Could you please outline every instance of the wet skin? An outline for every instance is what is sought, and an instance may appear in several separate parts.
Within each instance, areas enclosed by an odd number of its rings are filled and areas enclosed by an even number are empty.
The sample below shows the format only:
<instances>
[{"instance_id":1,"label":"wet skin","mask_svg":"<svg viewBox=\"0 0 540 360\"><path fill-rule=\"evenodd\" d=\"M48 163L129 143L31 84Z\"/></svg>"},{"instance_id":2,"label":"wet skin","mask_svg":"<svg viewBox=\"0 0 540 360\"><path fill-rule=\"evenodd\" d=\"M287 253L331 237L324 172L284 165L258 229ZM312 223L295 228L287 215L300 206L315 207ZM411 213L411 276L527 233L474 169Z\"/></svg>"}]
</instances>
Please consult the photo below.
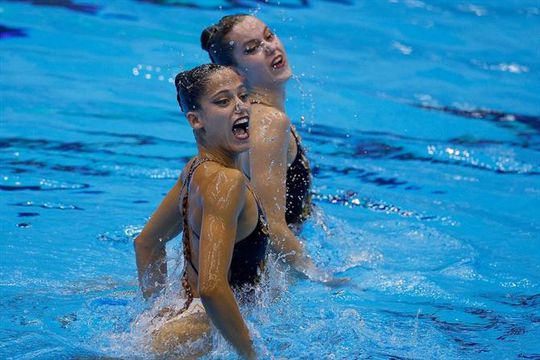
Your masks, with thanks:
<instances>
[{"instance_id":1,"label":"wet skin","mask_svg":"<svg viewBox=\"0 0 540 360\"><path fill-rule=\"evenodd\" d=\"M286 185L287 169L298 151L295 138L291 133L291 122L285 111L285 85L292 75L285 49L279 38L262 21L252 16L247 16L234 26L225 39L234 44L233 53L236 68L244 77L249 90L252 107L250 122L250 151L241 155L242 167L246 173L250 174L250 180L265 210L269 226L272 249L283 256L300 275L332 286L341 284L348 279L337 279L331 274L318 268L306 254L302 243L286 222L285 218L286 204Z\"/></svg>"},{"instance_id":2,"label":"wet skin","mask_svg":"<svg viewBox=\"0 0 540 360\"><path fill-rule=\"evenodd\" d=\"M214 160L200 165L193 174L189 187L189 205L188 220L193 236L190 236L191 259L199 271L198 277L192 268L187 267L188 278L194 297L200 297L209 318L214 325L242 356L249 358L255 357L248 329L241 315L235 298L228 281L230 264L235 243L248 235L255 227L258 221L258 208L253 194L248 190L246 177L236 168L239 153L249 149L249 129L239 130L235 125L249 117L250 105L241 77L230 68L213 74L200 101L200 108L187 112L186 117L197 134L198 156ZM185 167L179 180L135 241L135 247L141 287L145 296L149 296L165 284L166 272L164 243L182 230L183 221L181 212L175 210L176 218L170 216L171 205L177 208L182 196L181 190L191 163ZM178 329L200 329L200 335L190 332L190 336L204 336L208 327L203 325L207 319L192 316L166 324L154 336L154 349L171 349L182 344L186 339L185 332ZM194 235L193 231L201 235L199 239ZM153 281L157 281L158 286L153 286ZM155 234L166 235L155 238ZM167 231L157 228L163 226Z\"/></svg>"},{"instance_id":3,"label":"wet skin","mask_svg":"<svg viewBox=\"0 0 540 360\"><path fill-rule=\"evenodd\" d=\"M244 139L237 139L228 127L234 119L229 106L234 103L222 102L223 108L216 107L220 103L218 98L201 100L203 111L187 113L187 119L196 131L204 129L206 137L198 137L199 154L205 154L206 145L212 146L212 156L231 167L242 168L246 174L250 174L251 183L266 212L271 238L270 247L284 257L300 275L331 285L340 284L344 279L336 279L330 274L317 268L303 250L303 245L285 221L286 185L287 167L297 154L296 142L290 131L291 123L285 112L285 84L292 74L283 45L264 23L250 15L233 27L227 39L234 42L234 56L237 64L236 69L243 75L250 94L250 100L241 102L252 102L249 129L249 152L244 151ZM218 188L232 189L234 184L229 182L240 174L216 169L216 164L206 163L195 173L190 190L190 204L197 204L190 211L190 223L197 234L202 229L213 229L209 232L229 237L228 247L223 247L223 241L214 243L219 245L205 246L202 233L200 241L192 243L192 251L200 257L192 256L196 267L202 269L207 264L207 272L200 272L199 280L190 269L188 273L192 289L197 289L210 316L218 318L221 311L233 311L237 315L236 326L247 332L231 293L221 284L222 293L214 292L216 283L225 284L230 263L212 258L222 251L232 251L235 242L251 232L256 225L256 220L252 219L256 211L251 193L236 199L236 193L220 192L211 187L199 187L208 179L212 179L211 183L221 184ZM183 230L180 209L181 190L186 171L169 192L136 240L136 249L141 249L137 256L140 284L145 298L164 288L166 281L166 267L163 262L164 256L164 243L176 236ZM247 204L241 209L223 209L210 216L203 216L202 204L207 204L204 200L219 204L240 202ZM201 287L213 293L216 297L224 296L229 300L225 303L228 310L205 300ZM235 220L226 225L219 216L224 210L236 216ZM231 95L237 89L231 84ZM216 79L217 83L227 83L222 79ZM234 233L228 234L226 229L234 229ZM245 342L236 349L247 346ZM249 335L244 335L243 339L249 339ZM223 330L222 334L231 341ZM211 214L205 209L204 214ZM228 325L222 324L223 329Z\"/></svg>"}]
</instances>

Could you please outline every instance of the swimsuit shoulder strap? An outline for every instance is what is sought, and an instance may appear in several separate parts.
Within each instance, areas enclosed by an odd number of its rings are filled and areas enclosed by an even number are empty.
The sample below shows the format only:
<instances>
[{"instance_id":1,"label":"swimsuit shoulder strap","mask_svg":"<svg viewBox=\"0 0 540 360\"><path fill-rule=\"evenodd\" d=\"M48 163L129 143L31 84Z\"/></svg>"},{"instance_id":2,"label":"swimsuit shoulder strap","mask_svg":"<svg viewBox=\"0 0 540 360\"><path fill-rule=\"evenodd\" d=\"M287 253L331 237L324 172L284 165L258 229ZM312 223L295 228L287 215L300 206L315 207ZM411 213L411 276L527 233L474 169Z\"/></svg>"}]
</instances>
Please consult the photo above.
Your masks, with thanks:
<instances>
[{"instance_id":1,"label":"swimsuit shoulder strap","mask_svg":"<svg viewBox=\"0 0 540 360\"><path fill-rule=\"evenodd\" d=\"M258 196L254 190L249 180L246 175L246 186L253 196L258 209L259 215L259 221L262 225L265 231L268 231L268 227L266 219L266 213Z\"/></svg>"},{"instance_id":2,"label":"swimsuit shoulder strap","mask_svg":"<svg viewBox=\"0 0 540 360\"><path fill-rule=\"evenodd\" d=\"M194 172L198 166L205 162L204 160L197 157L191 162L188 171L188 173L182 185L181 192L184 192L182 199L183 232L182 237L184 261L184 268L181 282L187 297L183 307L180 313L186 311L189 307L194 298L187 274L187 265L189 264L198 275L197 271L192 262L191 258L190 239L189 235L190 231L188 219L188 207L189 185Z\"/></svg>"},{"instance_id":3,"label":"swimsuit shoulder strap","mask_svg":"<svg viewBox=\"0 0 540 360\"><path fill-rule=\"evenodd\" d=\"M297 133L295 126L291 123L290 128L291 132L295 139L297 144L298 147L300 143L300 138L298 134Z\"/></svg>"},{"instance_id":4,"label":"swimsuit shoulder strap","mask_svg":"<svg viewBox=\"0 0 540 360\"><path fill-rule=\"evenodd\" d=\"M207 161L211 161L210 159L206 158L201 158L197 157L195 158L194 158L190 165L188 170L188 174L186 176L185 180L182 185L181 192L183 192L185 188L186 190L186 195L189 188L189 186L190 182L193 175L198 166Z\"/></svg>"},{"instance_id":5,"label":"swimsuit shoulder strap","mask_svg":"<svg viewBox=\"0 0 540 360\"><path fill-rule=\"evenodd\" d=\"M188 215L188 209L189 187L191 180L196 169L203 163L211 160L207 158L202 158L196 157L189 166L188 173L182 186L181 193L183 193L182 202L183 231L182 241L183 243L183 250L185 262L186 265L189 264L198 275L198 272L193 263L191 259L190 236L191 230L189 226ZM186 266L185 266L184 270L184 274L186 274Z\"/></svg>"}]
</instances>

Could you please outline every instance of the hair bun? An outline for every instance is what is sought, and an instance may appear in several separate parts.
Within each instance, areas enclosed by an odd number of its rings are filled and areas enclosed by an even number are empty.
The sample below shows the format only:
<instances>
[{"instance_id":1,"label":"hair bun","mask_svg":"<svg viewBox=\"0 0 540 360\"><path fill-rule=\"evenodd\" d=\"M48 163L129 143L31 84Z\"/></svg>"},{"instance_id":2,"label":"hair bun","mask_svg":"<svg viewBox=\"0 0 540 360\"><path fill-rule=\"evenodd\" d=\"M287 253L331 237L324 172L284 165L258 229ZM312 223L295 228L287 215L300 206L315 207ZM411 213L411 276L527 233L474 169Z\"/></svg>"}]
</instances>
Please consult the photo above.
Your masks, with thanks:
<instances>
[{"instance_id":1,"label":"hair bun","mask_svg":"<svg viewBox=\"0 0 540 360\"><path fill-rule=\"evenodd\" d=\"M206 51L209 51L211 44L211 40L214 34L218 31L218 27L215 25L213 25L208 27L202 31L200 40L201 44L201 48Z\"/></svg>"},{"instance_id":2,"label":"hair bun","mask_svg":"<svg viewBox=\"0 0 540 360\"><path fill-rule=\"evenodd\" d=\"M176 75L175 82L175 84L178 91L179 88L183 88L186 89L190 87L190 82L191 82L189 78L189 72L185 71L186 72L182 72Z\"/></svg>"}]
</instances>

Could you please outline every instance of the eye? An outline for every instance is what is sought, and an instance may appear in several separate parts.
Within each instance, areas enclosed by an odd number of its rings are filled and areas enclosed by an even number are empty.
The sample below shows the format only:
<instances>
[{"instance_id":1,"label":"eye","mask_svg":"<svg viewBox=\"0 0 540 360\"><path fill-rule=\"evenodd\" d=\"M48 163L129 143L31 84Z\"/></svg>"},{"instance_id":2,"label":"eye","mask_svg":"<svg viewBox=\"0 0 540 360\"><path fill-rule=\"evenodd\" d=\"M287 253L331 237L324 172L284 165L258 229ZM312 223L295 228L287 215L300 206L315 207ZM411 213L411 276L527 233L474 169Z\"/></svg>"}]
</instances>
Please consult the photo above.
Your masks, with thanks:
<instances>
[{"instance_id":1,"label":"eye","mask_svg":"<svg viewBox=\"0 0 540 360\"><path fill-rule=\"evenodd\" d=\"M239 97L243 102L247 102L249 97L249 94L247 93L241 93L239 96Z\"/></svg>"},{"instance_id":2,"label":"eye","mask_svg":"<svg viewBox=\"0 0 540 360\"><path fill-rule=\"evenodd\" d=\"M246 47L245 51L245 54L252 54L261 46L261 42L257 43L257 44Z\"/></svg>"},{"instance_id":3,"label":"eye","mask_svg":"<svg viewBox=\"0 0 540 360\"><path fill-rule=\"evenodd\" d=\"M214 103L220 106L226 106L230 103L230 99L226 98L220 98L222 99L218 99L214 101Z\"/></svg>"}]
</instances>

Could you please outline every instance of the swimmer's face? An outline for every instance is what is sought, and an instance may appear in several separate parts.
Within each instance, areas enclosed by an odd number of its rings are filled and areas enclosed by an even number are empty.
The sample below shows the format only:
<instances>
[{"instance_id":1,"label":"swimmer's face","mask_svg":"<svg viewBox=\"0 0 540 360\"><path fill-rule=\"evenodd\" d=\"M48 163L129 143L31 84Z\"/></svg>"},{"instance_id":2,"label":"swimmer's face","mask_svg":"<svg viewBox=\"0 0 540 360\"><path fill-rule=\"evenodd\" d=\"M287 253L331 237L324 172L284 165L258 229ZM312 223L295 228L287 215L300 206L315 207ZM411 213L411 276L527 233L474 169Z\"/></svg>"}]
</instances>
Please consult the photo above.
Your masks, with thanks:
<instances>
[{"instance_id":1,"label":"swimmer's face","mask_svg":"<svg viewBox=\"0 0 540 360\"><path fill-rule=\"evenodd\" d=\"M225 69L212 74L206 85L206 90L199 100L199 109L187 114L188 119L194 129L204 129L203 134L206 145L219 148L228 153L239 153L249 149L249 128L250 104L247 91L242 78L233 69Z\"/></svg>"},{"instance_id":2,"label":"swimmer's face","mask_svg":"<svg viewBox=\"0 0 540 360\"><path fill-rule=\"evenodd\" d=\"M263 87L272 87L278 84L283 84L293 75L283 45L277 36L260 20L252 16L247 16L240 23L236 24L228 35L226 40L234 41L234 46L233 55L236 62L238 71L245 77L250 86Z\"/></svg>"}]
</instances>

